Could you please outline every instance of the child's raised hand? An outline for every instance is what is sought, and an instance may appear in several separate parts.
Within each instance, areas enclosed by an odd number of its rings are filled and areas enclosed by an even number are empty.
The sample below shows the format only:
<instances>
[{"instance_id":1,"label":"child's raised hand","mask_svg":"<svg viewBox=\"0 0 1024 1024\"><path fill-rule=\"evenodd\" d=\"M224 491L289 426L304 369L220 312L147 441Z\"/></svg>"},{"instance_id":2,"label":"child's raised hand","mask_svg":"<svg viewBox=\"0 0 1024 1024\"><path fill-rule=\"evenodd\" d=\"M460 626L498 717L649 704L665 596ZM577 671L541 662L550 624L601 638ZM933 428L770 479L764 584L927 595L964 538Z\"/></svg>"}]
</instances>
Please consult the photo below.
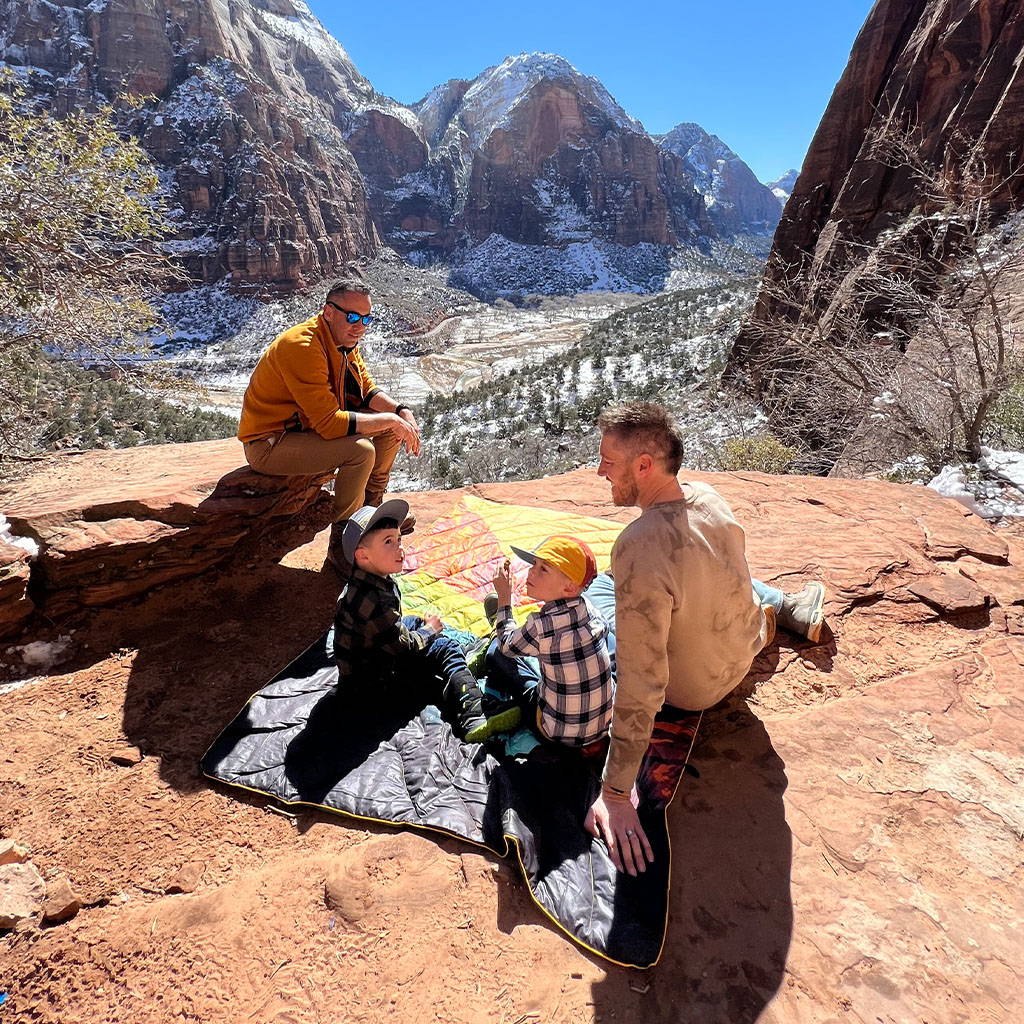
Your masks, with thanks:
<instances>
[{"instance_id":1,"label":"child's raised hand","mask_svg":"<svg viewBox=\"0 0 1024 1024\"><path fill-rule=\"evenodd\" d=\"M512 583L512 576L510 566L510 560L506 558L497 570L492 582L494 588L501 606L506 606L511 604Z\"/></svg>"},{"instance_id":2,"label":"child's raised hand","mask_svg":"<svg viewBox=\"0 0 1024 1024\"><path fill-rule=\"evenodd\" d=\"M435 615L425 615L423 618L424 623L436 633L440 633L445 626L439 616Z\"/></svg>"}]
</instances>

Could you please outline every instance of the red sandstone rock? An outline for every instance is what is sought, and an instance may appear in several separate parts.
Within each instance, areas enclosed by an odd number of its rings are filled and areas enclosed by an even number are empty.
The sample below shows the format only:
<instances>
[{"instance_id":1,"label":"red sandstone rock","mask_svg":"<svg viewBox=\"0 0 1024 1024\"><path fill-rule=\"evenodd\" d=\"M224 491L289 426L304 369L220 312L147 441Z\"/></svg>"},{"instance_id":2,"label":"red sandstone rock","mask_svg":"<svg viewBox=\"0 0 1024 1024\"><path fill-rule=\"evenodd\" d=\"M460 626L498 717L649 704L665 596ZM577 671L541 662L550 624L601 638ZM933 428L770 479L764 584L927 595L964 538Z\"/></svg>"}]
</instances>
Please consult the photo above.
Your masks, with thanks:
<instances>
[{"instance_id":1,"label":"red sandstone rock","mask_svg":"<svg viewBox=\"0 0 1024 1024\"><path fill-rule=\"evenodd\" d=\"M29 848L21 844L16 843L13 839L0 840L0 865L16 863L23 863L29 858L30 852Z\"/></svg>"},{"instance_id":2,"label":"red sandstone rock","mask_svg":"<svg viewBox=\"0 0 1024 1024\"><path fill-rule=\"evenodd\" d=\"M135 127L147 151L167 171L179 255L194 277L213 282L228 274L235 285L268 285L288 292L327 275L348 258L373 254L380 248L358 168L344 140L338 117L373 96L372 87L305 8L286 1L226 6L209 0L168 6L134 0L97 4L55 4L5 1L0 4L6 61L42 69L29 83L50 97L57 112L88 105L101 95L113 100L124 93L158 97L139 112Z\"/></svg>"},{"instance_id":3,"label":"red sandstone rock","mask_svg":"<svg viewBox=\"0 0 1024 1024\"><path fill-rule=\"evenodd\" d=\"M36 869L30 862L0 865L0 930L15 928L19 925L34 918L39 912L46 893L44 881Z\"/></svg>"},{"instance_id":4,"label":"red sandstone rock","mask_svg":"<svg viewBox=\"0 0 1024 1024\"><path fill-rule=\"evenodd\" d=\"M945 614L955 614L985 609L994 599L981 588L960 576L944 575L935 575L925 580L917 581L908 584L908 590L923 601Z\"/></svg>"},{"instance_id":5,"label":"red sandstone rock","mask_svg":"<svg viewBox=\"0 0 1024 1024\"><path fill-rule=\"evenodd\" d=\"M974 143L994 172L1007 172L1024 129L1024 79L1019 72L1020 53L1024 47L1024 9L1017 0L878 0L855 42L848 64L819 125L775 235L771 257L755 316L783 315L796 319L806 311L794 306L785 310L772 294L784 280L805 298L807 308L819 308L834 296L813 294L816 272L831 265L852 243L870 243L917 208L920 198L911 178L868 157L872 132L885 125L913 126L921 131L920 153L925 160L942 167L956 147ZM737 341L732 364L741 366L760 350L761 340L755 331L743 330ZM1024 194L1024 179L1016 174L993 200L996 212Z\"/></svg>"},{"instance_id":6,"label":"red sandstone rock","mask_svg":"<svg viewBox=\"0 0 1024 1024\"><path fill-rule=\"evenodd\" d=\"M686 777L668 814L673 860L666 945L661 963L644 976L645 995L544 923L512 870L481 871L460 843L410 834L367 834L362 823L323 816L301 834L260 806L197 782L192 764L251 694L308 644L330 618L337 590L319 573L327 535L208 593L194 615L180 615L181 594L155 594L132 611L133 657L115 655L9 693L0 702L4 770L17 787L19 833L85 886L81 897L95 907L84 919L5 949L4 973L15 1017L35 1006L48 1024L111 1019L149 1020L156 1005L175 997L171 1012L201 1020L268 1019L267 998L306 1000L307 1016L331 1019L341 990L350 1016L379 1019L381 979L394 979L398 1020L485 1018L498 1005L516 1020L525 1000L544 1020L645 1019L686 1024L819 1024L846 1021L952 1024L1024 1020L1021 979L1020 722L1024 720L1024 533L990 526L927 489L874 481L684 473L712 483L727 498L746 531L750 566L761 577L791 590L810 577L826 580L831 640L815 647L781 632L735 695L706 715L692 759L701 777ZM475 486L471 493L497 501L630 521L638 512L610 505L607 484L589 469L539 481ZM1000 604L962 616L937 614L910 586L959 573ZM183 863L207 864L216 879L189 898L128 898L127 893L162 892ZM143 771L110 766L95 731L108 726L148 752ZM417 544L462 492L406 494L419 518ZM82 640L98 650L124 615L102 611L84 621ZM223 639L241 622L245 657L226 656ZM290 973L289 960L328 982L311 989ZM290 988L252 986L252 978L282 980ZM356 953L339 955L339 935Z\"/></svg>"},{"instance_id":7,"label":"red sandstone rock","mask_svg":"<svg viewBox=\"0 0 1024 1024\"><path fill-rule=\"evenodd\" d=\"M5 498L8 516L19 530L38 539L42 550L34 568L47 615L58 616L80 607L113 604L169 581L194 576L228 558L239 541L255 536L270 544L276 535L292 527L297 516L322 497L321 483L330 477L275 477L260 475L246 467L239 442L228 440L94 452L58 463L18 484Z\"/></svg>"},{"instance_id":8,"label":"red sandstone rock","mask_svg":"<svg viewBox=\"0 0 1024 1024\"><path fill-rule=\"evenodd\" d=\"M42 907L42 916L44 921L50 924L62 923L74 917L81 908L81 902L66 878L59 878L47 884L46 889L46 899Z\"/></svg>"},{"instance_id":9,"label":"red sandstone rock","mask_svg":"<svg viewBox=\"0 0 1024 1024\"><path fill-rule=\"evenodd\" d=\"M205 863L198 861L189 861L176 871L165 887L165 893L169 895L176 894L185 894L194 892L199 885L206 867Z\"/></svg>"},{"instance_id":10,"label":"red sandstone rock","mask_svg":"<svg viewBox=\"0 0 1024 1024\"><path fill-rule=\"evenodd\" d=\"M27 590L30 575L30 565L27 554L23 549L0 541L0 638L12 636L19 630L33 610L33 601L28 597Z\"/></svg>"}]
</instances>

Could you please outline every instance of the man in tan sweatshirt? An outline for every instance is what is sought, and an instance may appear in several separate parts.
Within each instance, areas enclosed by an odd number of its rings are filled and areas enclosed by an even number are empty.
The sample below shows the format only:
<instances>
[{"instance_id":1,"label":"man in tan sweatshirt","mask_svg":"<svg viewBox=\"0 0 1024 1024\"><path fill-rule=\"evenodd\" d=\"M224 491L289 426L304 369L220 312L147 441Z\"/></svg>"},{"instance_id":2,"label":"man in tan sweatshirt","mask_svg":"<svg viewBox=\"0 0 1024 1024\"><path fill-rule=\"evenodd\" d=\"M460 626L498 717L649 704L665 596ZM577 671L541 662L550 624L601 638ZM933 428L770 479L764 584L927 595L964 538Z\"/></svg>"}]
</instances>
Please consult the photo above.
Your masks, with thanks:
<instances>
[{"instance_id":1,"label":"man in tan sweatshirt","mask_svg":"<svg viewBox=\"0 0 1024 1024\"><path fill-rule=\"evenodd\" d=\"M372 318L369 287L355 275L330 284L322 310L308 320L285 331L274 340L257 363L244 396L238 433L249 465L258 472L276 476L311 475L335 469L334 516L328 559L342 572L348 570L341 555L341 538L345 523L359 507L381 505L397 452L403 444L414 456L420 452L420 431L413 412L376 386L357 348Z\"/></svg>"},{"instance_id":2,"label":"man in tan sweatshirt","mask_svg":"<svg viewBox=\"0 0 1024 1024\"><path fill-rule=\"evenodd\" d=\"M587 829L605 839L616 867L634 874L653 858L630 795L652 735L654 718L663 704L694 711L709 708L726 696L745 676L755 655L774 635L775 622L816 641L821 630L824 586L813 582L797 595L788 595L751 579L745 556L745 535L724 499L710 485L678 481L683 449L679 428L664 407L644 403L632 403L606 409L597 422L602 434L599 474L610 482L615 505L641 507L642 515L622 531L612 551L612 573L615 582L617 686L602 790L587 816Z\"/></svg>"}]
</instances>

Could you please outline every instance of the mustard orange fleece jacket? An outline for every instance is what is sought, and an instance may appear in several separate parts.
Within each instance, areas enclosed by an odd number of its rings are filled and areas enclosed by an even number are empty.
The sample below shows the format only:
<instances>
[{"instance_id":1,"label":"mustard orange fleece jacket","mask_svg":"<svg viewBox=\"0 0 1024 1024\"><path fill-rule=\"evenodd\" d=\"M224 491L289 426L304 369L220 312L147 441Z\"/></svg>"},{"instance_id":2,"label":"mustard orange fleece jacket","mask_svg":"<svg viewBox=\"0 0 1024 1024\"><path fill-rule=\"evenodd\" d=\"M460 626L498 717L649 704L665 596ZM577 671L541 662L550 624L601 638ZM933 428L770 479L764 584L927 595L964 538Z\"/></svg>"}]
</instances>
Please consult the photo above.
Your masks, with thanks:
<instances>
[{"instance_id":1,"label":"mustard orange fleece jacket","mask_svg":"<svg viewBox=\"0 0 1024 1024\"><path fill-rule=\"evenodd\" d=\"M366 409L371 398L379 392L358 351L339 351L322 316L318 315L283 332L270 345L257 363L244 396L237 437L245 443L289 429L312 430L327 440L358 433L356 410Z\"/></svg>"}]
</instances>

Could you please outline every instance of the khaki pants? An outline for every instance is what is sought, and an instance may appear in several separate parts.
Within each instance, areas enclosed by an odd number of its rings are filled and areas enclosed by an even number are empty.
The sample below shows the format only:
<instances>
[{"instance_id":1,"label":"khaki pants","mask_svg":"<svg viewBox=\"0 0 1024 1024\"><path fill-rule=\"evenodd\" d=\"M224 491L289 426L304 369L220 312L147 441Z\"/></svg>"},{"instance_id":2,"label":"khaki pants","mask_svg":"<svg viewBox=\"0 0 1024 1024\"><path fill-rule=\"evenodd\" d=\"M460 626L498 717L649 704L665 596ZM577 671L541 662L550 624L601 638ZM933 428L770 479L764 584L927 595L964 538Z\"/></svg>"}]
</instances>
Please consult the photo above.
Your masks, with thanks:
<instances>
[{"instance_id":1,"label":"khaki pants","mask_svg":"<svg viewBox=\"0 0 1024 1024\"><path fill-rule=\"evenodd\" d=\"M309 476L337 469L334 494L334 517L336 521L348 518L364 504L379 504L383 498L400 444L396 436L390 433L377 435L372 438L355 436L326 439L311 431L289 431L244 444L246 461L252 469L263 474L277 476Z\"/></svg>"}]
</instances>

